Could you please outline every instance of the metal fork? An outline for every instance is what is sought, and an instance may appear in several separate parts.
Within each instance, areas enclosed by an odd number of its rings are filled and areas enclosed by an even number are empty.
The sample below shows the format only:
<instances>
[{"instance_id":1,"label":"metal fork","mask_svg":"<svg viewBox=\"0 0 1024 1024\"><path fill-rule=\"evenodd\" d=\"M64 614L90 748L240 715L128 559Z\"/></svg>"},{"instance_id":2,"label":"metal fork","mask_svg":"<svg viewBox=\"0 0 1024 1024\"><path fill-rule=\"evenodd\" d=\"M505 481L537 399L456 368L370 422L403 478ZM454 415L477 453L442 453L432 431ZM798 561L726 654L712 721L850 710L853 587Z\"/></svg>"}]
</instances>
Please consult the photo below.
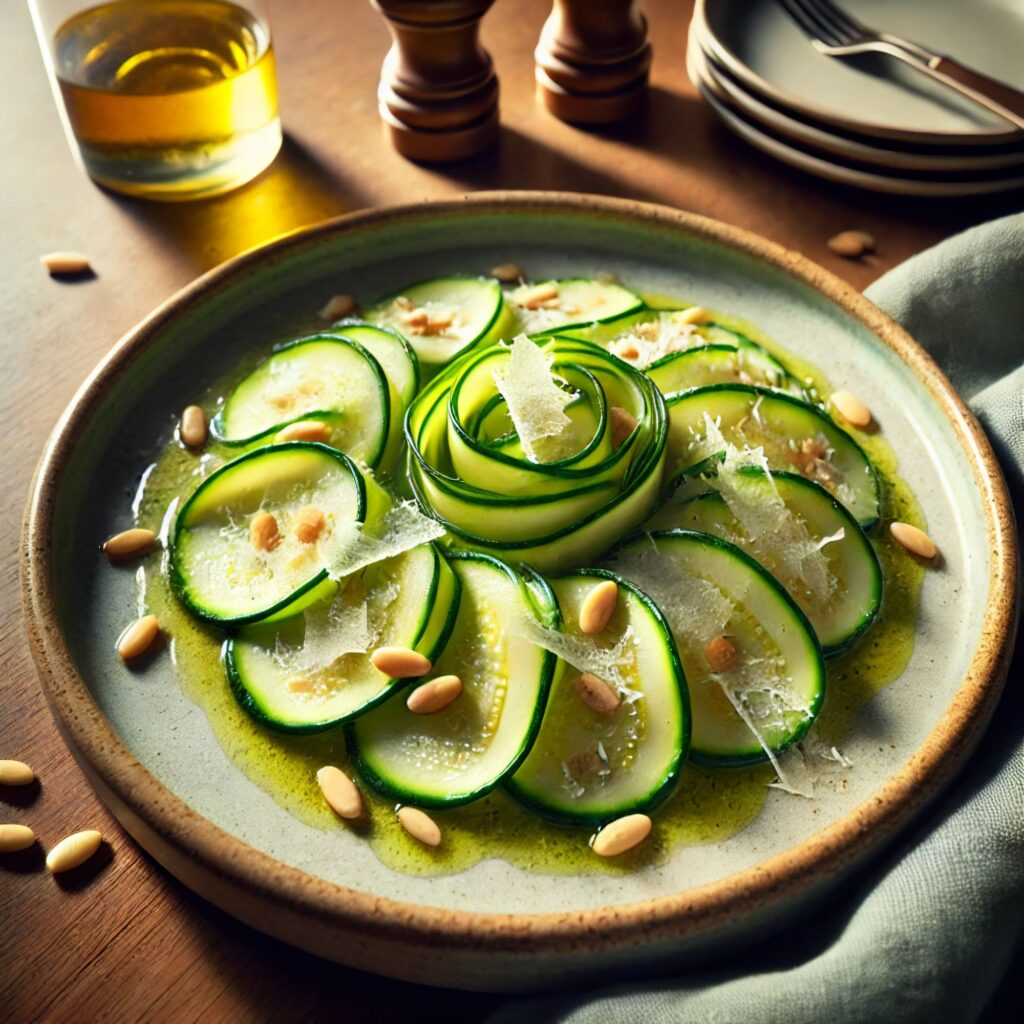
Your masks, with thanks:
<instances>
[{"instance_id":1,"label":"metal fork","mask_svg":"<svg viewBox=\"0 0 1024 1024\"><path fill-rule=\"evenodd\" d=\"M841 58L872 52L887 54L902 61L1000 116L1020 129L1024 129L1024 94L1008 85L974 70L947 56L933 52L913 42L863 25L829 0L778 0L781 5L811 41L813 48L826 55Z\"/></svg>"}]
</instances>

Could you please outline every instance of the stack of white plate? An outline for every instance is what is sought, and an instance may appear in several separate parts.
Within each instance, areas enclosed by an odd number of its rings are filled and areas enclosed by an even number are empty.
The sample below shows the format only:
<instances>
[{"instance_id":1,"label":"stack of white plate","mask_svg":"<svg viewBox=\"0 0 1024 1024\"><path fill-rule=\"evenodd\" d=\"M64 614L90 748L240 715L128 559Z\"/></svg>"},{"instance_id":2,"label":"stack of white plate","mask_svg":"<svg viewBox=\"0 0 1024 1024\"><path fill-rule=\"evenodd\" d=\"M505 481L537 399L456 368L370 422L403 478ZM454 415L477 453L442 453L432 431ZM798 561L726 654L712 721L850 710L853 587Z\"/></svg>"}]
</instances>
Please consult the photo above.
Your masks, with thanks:
<instances>
[{"instance_id":1,"label":"stack of white plate","mask_svg":"<svg viewBox=\"0 0 1024 1024\"><path fill-rule=\"evenodd\" d=\"M882 192L905 195L954 196L996 192L1024 187L1024 132L895 59L875 54L847 62L819 54L776 0L697 0L689 35L687 63L690 78L724 122L752 145L791 165L830 180ZM913 40L1024 91L1024 0L837 0L844 10L869 26Z\"/></svg>"}]
</instances>

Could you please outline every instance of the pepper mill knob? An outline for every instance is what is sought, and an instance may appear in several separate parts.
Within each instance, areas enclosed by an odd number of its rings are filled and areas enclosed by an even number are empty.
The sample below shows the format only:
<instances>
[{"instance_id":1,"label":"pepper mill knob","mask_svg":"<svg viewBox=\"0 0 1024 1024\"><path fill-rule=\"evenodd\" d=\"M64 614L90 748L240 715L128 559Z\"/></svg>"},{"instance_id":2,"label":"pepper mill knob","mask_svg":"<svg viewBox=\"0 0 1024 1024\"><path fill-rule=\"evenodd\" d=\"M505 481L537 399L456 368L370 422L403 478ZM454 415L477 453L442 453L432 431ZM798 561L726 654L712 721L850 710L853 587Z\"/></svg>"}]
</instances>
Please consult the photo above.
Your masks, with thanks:
<instances>
[{"instance_id":1,"label":"pepper mill knob","mask_svg":"<svg viewBox=\"0 0 1024 1024\"><path fill-rule=\"evenodd\" d=\"M552 10L543 27L535 54L536 66L537 98L551 113L562 120L584 124L604 124L624 119L637 113L645 100L652 48L647 40L647 24L636 0L554 0Z\"/></svg>"},{"instance_id":2,"label":"pepper mill knob","mask_svg":"<svg viewBox=\"0 0 1024 1024\"><path fill-rule=\"evenodd\" d=\"M498 134L498 83L490 56L479 42L479 21L495 0L370 0L387 20L394 44L384 59L378 93L379 111L392 144L404 157L423 162L442 162L469 157L494 142Z\"/></svg>"}]
</instances>

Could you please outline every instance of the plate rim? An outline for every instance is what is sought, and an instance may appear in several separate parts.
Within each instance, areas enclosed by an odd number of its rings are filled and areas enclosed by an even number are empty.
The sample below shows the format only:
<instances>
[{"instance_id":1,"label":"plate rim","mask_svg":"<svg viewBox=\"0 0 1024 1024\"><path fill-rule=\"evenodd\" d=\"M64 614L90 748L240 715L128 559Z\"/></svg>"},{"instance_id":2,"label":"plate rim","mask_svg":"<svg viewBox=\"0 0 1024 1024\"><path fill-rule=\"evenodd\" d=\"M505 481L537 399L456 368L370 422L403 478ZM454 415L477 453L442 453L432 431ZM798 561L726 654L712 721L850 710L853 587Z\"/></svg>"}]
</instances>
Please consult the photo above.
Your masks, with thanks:
<instances>
[{"instance_id":1,"label":"plate rim","mask_svg":"<svg viewBox=\"0 0 1024 1024\"><path fill-rule=\"evenodd\" d=\"M802 255L745 230L692 213L640 201L567 192L478 192L461 198L357 211L283 235L213 268L166 300L118 341L82 384L54 427L35 473L23 531L20 563L23 620L44 693L63 738L115 817L141 842L140 833L160 847L157 857L188 885L218 903L216 886L200 886L191 871L225 886L224 898L242 896L283 913L282 921L301 919L341 935L343 941L378 940L432 951L591 954L657 941L698 937L728 924L741 906L743 917L790 904L879 848L950 782L973 750L998 701L1012 652L1017 614L1017 547L1008 492L991 445L978 423L929 355L897 324L852 287ZM959 440L982 498L988 547L992 551L983 625L967 672L938 721L907 761L871 796L838 821L787 850L718 881L655 898L578 911L537 914L480 913L412 904L333 883L289 866L252 847L205 818L153 776L133 755L99 708L78 671L56 621L49 539L58 480L94 410L114 381L127 372L163 324L245 278L250 269L292 257L327 240L397 222L518 212L565 214L665 228L763 261L825 295L896 353L931 395ZM256 919L222 903L225 909L275 935L275 921ZM429 981L430 975L416 969L399 974ZM399 973L398 965L376 964L379 973ZM307 945L292 934L287 941Z\"/></svg>"}]
</instances>

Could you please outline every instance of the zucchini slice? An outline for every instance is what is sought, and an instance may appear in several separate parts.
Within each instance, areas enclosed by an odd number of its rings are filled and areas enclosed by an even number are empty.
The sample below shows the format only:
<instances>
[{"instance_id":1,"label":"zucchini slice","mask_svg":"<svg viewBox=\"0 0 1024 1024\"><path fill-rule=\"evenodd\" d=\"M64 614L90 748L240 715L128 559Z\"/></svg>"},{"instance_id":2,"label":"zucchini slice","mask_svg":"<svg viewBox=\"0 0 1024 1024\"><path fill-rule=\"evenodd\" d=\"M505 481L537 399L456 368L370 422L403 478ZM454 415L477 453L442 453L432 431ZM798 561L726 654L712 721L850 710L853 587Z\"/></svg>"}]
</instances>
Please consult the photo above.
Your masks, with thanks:
<instances>
[{"instance_id":1,"label":"zucchini slice","mask_svg":"<svg viewBox=\"0 0 1024 1024\"><path fill-rule=\"evenodd\" d=\"M772 760L806 734L821 707L825 688L825 668L820 646L807 618L778 581L746 553L718 537L699 532L671 531L641 536L619 549L611 563L615 571L636 584L659 606L670 626L686 673L693 718L691 758L708 766L741 766Z\"/></svg>"},{"instance_id":2,"label":"zucchini slice","mask_svg":"<svg viewBox=\"0 0 1024 1024\"><path fill-rule=\"evenodd\" d=\"M739 447L762 448L770 470L793 470L821 484L849 510L864 529L873 526L879 518L880 490L875 468L857 442L817 407L786 394L752 386L716 384L675 395L666 401L669 415L668 473L687 473L715 450L715 437ZM715 436L709 439L709 424L716 426Z\"/></svg>"},{"instance_id":3,"label":"zucchini slice","mask_svg":"<svg viewBox=\"0 0 1024 1024\"><path fill-rule=\"evenodd\" d=\"M289 442L255 449L221 467L203 481L177 514L170 544L170 580L177 595L192 612L205 621L228 627L295 613L333 590L321 549L338 526L375 521L390 506L390 499L377 483L363 475L346 454L320 443ZM252 520L260 512L270 513L276 521L278 539L270 549L255 547L250 535ZM296 535L295 521L302 508L318 508L324 515L324 525L317 539L306 544Z\"/></svg>"},{"instance_id":4,"label":"zucchini slice","mask_svg":"<svg viewBox=\"0 0 1024 1024\"><path fill-rule=\"evenodd\" d=\"M746 383L782 390L801 398L805 395L803 389L774 358L758 346L748 343L738 347L721 344L700 345L680 352L669 353L644 368L666 398L691 389L719 383Z\"/></svg>"},{"instance_id":5,"label":"zucchini slice","mask_svg":"<svg viewBox=\"0 0 1024 1024\"><path fill-rule=\"evenodd\" d=\"M308 733L330 728L367 711L385 699L398 684L373 666L367 653L380 646L400 646L414 649L433 661L443 647L454 624L459 602L460 583L435 546L427 543L353 574L333 596L280 623L249 625L225 644L225 664L232 689L241 706L258 720L280 731Z\"/></svg>"},{"instance_id":6,"label":"zucchini slice","mask_svg":"<svg viewBox=\"0 0 1024 1024\"><path fill-rule=\"evenodd\" d=\"M672 794L690 743L690 719L686 683L677 650L666 621L652 601L636 587L603 570L588 569L551 581L562 613L562 633L537 638L571 660L553 686L538 737L522 766L505 782L509 794L540 816L565 825L599 825L629 812L648 811ZM583 636L578 627L580 606L594 585L611 578L619 585L619 603L609 625L596 637ZM620 699L618 708L606 714L596 713L575 691L582 670L594 673L615 688Z\"/></svg>"},{"instance_id":7,"label":"zucchini slice","mask_svg":"<svg viewBox=\"0 0 1024 1024\"><path fill-rule=\"evenodd\" d=\"M305 419L325 419L333 428L332 444L356 460L372 468L393 462L401 442L402 407L394 386L375 357L359 343L325 333L293 341L276 350L236 387L210 425L215 438L225 443L250 446L255 442L269 442L284 425Z\"/></svg>"},{"instance_id":8,"label":"zucchini slice","mask_svg":"<svg viewBox=\"0 0 1024 1024\"><path fill-rule=\"evenodd\" d=\"M431 675L458 675L465 687L451 705L433 714L415 714L405 706L406 690L346 727L346 745L361 776L377 790L395 799L427 807L456 806L485 795L522 761L535 737L556 666L556 658L510 627L519 620L533 619L549 627L557 626L557 604L538 576L531 578L529 586L506 565L483 554L459 553L451 555L451 565L462 586L462 595L452 636Z\"/></svg>"},{"instance_id":9,"label":"zucchini slice","mask_svg":"<svg viewBox=\"0 0 1024 1024\"><path fill-rule=\"evenodd\" d=\"M420 379L418 359L410 344L397 330L376 326L357 319L343 319L332 325L330 333L359 344L373 355L393 384L401 402L403 411L411 402L419 389Z\"/></svg>"},{"instance_id":10,"label":"zucchini slice","mask_svg":"<svg viewBox=\"0 0 1024 1024\"><path fill-rule=\"evenodd\" d=\"M715 534L745 550L778 579L805 613L817 635L827 658L853 645L874 622L881 606L883 582L878 558L870 542L850 513L820 486L794 473L776 472L769 475L761 467L747 466L734 472L727 487L702 494L680 505L668 504L653 515L646 525L651 530L683 529Z\"/></svg>"},{"instance_id":11,"label":"zucchini slice","mask_svg":"<svg viewBox=\"0 0 1024 1024\"><path fill-rule=\"evenodd\" d=\"M366 312L366 318L371 324L395 329L407 338L424 368L436 368L474 347L492 344L512 333L515 319L507 307L500 285L492 279L461 277L444 277L418 282L380 300Z\"/></svg>"},{"instance_id":12,"label":"zucchini slice","mask_svg":"<svg viewBox=\"0 0 1024 1024\"><path fill-rule=\"evenodd\" d=\"M643 307L642 299L635 293L618 284L585 278L568 278L521 284L505 293L525 333L532 334L560 332L566 328L577 327L619 318ZM552 290L552 297L536 305L532 300L544 287Z\"/></svg>"}]
</instances>

